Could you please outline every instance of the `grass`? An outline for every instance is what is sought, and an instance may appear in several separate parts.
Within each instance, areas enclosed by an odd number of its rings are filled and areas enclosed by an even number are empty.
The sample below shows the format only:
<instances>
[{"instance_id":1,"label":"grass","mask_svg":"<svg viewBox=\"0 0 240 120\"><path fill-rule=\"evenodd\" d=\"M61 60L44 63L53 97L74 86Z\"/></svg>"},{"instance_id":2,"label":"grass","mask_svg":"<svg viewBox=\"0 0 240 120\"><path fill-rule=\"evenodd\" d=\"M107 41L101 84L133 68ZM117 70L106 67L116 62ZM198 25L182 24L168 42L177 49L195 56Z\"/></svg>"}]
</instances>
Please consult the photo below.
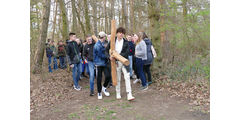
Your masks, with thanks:
<instances>
[{"instance_id":1,"label":"grass","mask_svg":"<svg viewBox=\"0 0 240 120\"><path fill-rule=\"evenodd\" d=\"M70 113L68 116L69 119L77 118L80 119L80 116L76 113Z\"/></svg>"}]
</instances>

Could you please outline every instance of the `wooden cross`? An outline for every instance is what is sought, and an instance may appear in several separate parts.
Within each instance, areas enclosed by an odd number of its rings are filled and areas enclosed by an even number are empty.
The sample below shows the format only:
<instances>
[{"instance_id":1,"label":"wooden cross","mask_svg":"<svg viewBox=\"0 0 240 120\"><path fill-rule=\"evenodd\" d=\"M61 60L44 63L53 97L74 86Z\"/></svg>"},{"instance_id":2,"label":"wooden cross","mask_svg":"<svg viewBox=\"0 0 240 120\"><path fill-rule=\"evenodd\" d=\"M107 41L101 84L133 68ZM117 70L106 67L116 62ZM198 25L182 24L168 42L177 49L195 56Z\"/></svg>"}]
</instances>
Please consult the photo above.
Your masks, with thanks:
<instances>
[{"instance_id":1,"label":"wooden cross","mask_svg":"<svg viewBox=\"0 0 240 120\"><path fill-rule=\"evenodd\" d=\"M125 58L119 54L115 51L115 43L116 27L116 20L111 20L111 39L110 50L109 52L110 56L111 56L115 58L114 60L111 60L111 66L112 82L115 87L117 85L117 81L116 68L116 60L120 61L121 62L125 65L128 66L129 64L129 63L128 59Z\"/></svg>"}]
</instances>

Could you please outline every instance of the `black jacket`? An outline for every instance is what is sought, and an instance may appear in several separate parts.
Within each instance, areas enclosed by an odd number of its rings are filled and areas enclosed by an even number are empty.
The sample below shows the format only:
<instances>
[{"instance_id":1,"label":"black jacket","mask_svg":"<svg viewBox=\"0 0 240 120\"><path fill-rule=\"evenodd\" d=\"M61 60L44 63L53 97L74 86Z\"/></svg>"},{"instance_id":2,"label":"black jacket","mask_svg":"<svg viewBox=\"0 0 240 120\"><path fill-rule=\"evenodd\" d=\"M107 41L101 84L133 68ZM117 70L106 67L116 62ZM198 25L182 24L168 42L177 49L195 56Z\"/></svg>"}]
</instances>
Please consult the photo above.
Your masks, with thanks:
<instances>
[{"instance_id":1,"label":"black jacket","mask_svg":"<svg viewBox=\"0 0 240 120\"><path fill-rule=\"evenodd\" d=\"M67 53L69 61L70 66L72 64L76 64L80 62L81 61L79 61L76 59L74 58L79 58L79 52L80 54L79 49L77 43L74 41L70 41L69 43L68 41L67 48Z\"/></svg>"},{"instance_id":2,"label":"black jacket","mask_svg":"<svg viewBox=\"0 0 240 120\"><path fill-rule=\"evenodd\" d=\"M93 50L95 43L91 43L93 44L86 44L83 49L83 55L85 58L86 59L89 61L93 61Z\"/></svg>"},{"instance_id":3,"label":"black jacket","mask_svg":"<svg viewBox=\"0 0 240 120\"><path fill-rule=\"evenodd\" d=\"M123 43L122 51L121 51L120 55L126 58L127 59L128 59L129 53L129 45L127 40L123 38L124 42ZM110 56L109 54L110 46L111 43L109 42L108 46L107 44L105 55L106 53L107 58L111 57ZM115 38L115 42L116 40L118 38Z\"/></svg>"}]
</instances>

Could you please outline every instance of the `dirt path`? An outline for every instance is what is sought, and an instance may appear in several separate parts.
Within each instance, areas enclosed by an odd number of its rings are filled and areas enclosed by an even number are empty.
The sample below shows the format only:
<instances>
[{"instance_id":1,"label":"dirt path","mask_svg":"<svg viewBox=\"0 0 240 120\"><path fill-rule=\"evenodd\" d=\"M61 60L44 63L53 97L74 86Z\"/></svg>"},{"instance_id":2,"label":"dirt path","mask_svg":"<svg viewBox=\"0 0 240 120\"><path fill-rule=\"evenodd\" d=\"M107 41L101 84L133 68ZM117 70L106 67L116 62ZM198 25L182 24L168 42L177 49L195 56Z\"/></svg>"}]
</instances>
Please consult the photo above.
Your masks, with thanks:
<instances>
[{"instance_id":1,"label":"dirt path","mask_svg":"<svg viewBox=\"0 0 240 120\"><path fill-rule=\"evenodd\" d=\"M49 81L58 81L56 75L60 74L66 77L62 77L65 86L60 86L56 85L52 87L65 87L68 91L67 95L72 96L62 100L57 100L50 105L44 105L40 106L36 109L32 110L31 115L31 120L94 120L151 120L209 120L211 115L203 113L199 111L191 111L191 107L186 100L182 100L179 98L170 98L167 92L159 92L158 90L154 89L154 85L151 85L147 91L140 91L139 88L140 84L132 84L133 94L137 100L130 102L126 100L126 95L125 91L124 80L122 80L121 87L121 91L122 99L117 101L114 87L108 89L111 95L107 97L103 95L103 100L97 100L97 95L90 97L89 94L89 83L87 78L80 80L80 85L84 88L80 91L76 91L71 87L72 79L66 71L62 70L59 70L54 73L47 75ZM34 89L31 83L31 97L33 88ZM95 82L95 94L96 92L96 80ZM47 81L41 84L46 84L48 81ZM38 83L38 87L42 85Z\"/></svg>"}]
</instances>

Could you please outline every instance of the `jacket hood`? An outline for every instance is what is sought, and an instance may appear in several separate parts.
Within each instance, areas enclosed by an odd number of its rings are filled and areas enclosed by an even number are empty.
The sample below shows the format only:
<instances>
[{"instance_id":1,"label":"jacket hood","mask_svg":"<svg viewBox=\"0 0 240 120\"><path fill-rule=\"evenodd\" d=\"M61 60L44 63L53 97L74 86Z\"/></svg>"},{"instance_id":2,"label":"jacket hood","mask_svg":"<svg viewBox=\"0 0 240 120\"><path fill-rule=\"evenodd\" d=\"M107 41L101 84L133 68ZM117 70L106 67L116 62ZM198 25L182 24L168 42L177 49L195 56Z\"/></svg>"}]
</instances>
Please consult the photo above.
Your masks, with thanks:
<instances>
[{"instance_id":1,"label":"jacket hood","mask_svg":"<svg viewBox=\"0 0 240 120\"><path fill-rule=\"evenodd\" d=\"M146 44L147 45L151 44L151 40L149 38L145 38L144 40Z\"/></svg>"}]
</instances>

